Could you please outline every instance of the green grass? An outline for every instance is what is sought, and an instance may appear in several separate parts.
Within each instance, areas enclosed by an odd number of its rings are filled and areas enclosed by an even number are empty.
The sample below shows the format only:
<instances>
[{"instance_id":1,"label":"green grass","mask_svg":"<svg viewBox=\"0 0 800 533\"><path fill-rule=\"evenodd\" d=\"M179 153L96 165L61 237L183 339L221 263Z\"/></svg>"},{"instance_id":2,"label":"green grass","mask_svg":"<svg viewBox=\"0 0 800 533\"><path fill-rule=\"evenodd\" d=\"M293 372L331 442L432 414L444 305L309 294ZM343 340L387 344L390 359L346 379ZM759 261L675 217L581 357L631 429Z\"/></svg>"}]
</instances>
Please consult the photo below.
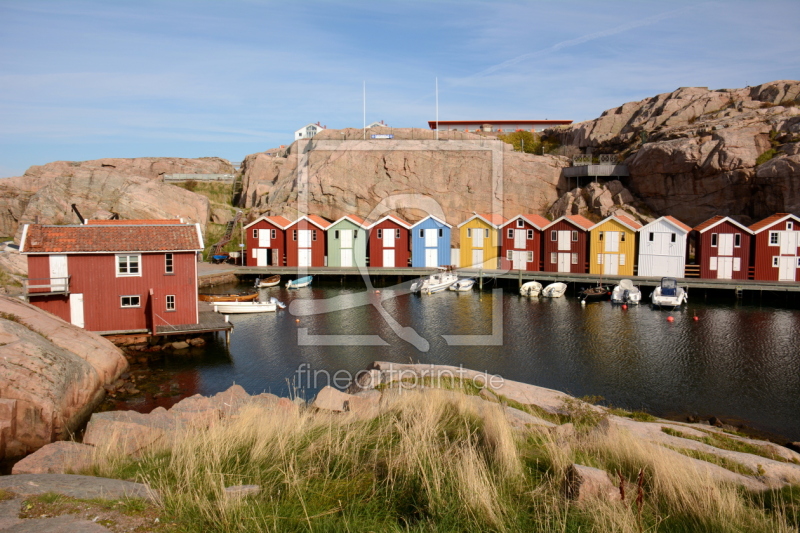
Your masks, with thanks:
<instances>
[{"instance_id":1,"label":"green grass","mask_svg":"<svg viewBox=\"0 0 800 533\"><path fill-rule=\"evenodd\" d=\"M10 492L3 489L0 489L0 501L4 501L9 500L14 498L14 495Z\"/></svg>"},{"instance_id":2,"label":"green grass","mask_svg":"<svg viewBox=\"0 0 800 533\"><path fill-rule=\"evenodd\" d=\"M716 432L706 431L697 429L703 432L706 436L700 437L688 434L672 428L662 427L662 432L672 436L697 441L718 448L731 451L745 453L762 457L781 462L789 462L789 461L771 449L770 445L763 446L741 441Z\"/></svg>"},{"instance_id":3,"label":"green grass","mask_svg":"<svg viewBox=\"0 0 800 533\"><path fill-rule=\"evenodd\" d=\"M191 181L177 183L174 185L207 197L213 203L231 206L233 187L233 183L203 182L189 180Z\"/></svg>"},{"instance_id":4,"label":"green grass","mask_svg":"<svg viewBox=\"0 0 800 533\"><path fill-rule=\"evenodd\" d=\"M223 236L225 232L226 226L225 224L216 224L209 222L206 227L205 241L206 247L204 251L204 257L207 257L213 247ZM241 229L237 227L237 228L234 232L232 240L223 247L223 252L241 251L239 244L244 242L242 240Z\"/></svg>"},{"instance_id":5,"label":"green grass","mask_svg":"<svg viewBox=\"0 0 800 533\"><path fill-rule=\"evenodd\" d=\"M775 157L779 153L775 148L771 148L759 156L756 161L756 166L763 164Z\"/></svg>"},{"instance_id":6,"label":"green grass","mask_svg":"<svg viewBox=\"0 0 800 533\"><path fill-rule=\"evenodd\" d=\"M756 474L753 470L742 464L713 454L697 450L670 446L669 448L683 455L711 463L736 473L748 476Z\"/></svg>"}]
</instances>

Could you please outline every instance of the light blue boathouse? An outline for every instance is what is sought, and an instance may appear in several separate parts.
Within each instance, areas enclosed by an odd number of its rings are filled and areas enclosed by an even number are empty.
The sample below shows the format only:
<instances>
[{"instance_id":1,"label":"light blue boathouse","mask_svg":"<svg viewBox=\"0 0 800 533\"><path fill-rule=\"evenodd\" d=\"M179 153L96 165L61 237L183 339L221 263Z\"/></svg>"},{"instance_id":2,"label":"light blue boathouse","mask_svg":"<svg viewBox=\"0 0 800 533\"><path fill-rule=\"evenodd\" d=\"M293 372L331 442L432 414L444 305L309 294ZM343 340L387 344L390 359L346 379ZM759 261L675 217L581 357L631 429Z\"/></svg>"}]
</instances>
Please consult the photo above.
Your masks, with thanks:
<instances>
[{"instance_id":1,"label":"light blue boathouse","mask_svg":"<svg viewBox=\"0 0 800 533\"><path fill-rule=\"evenodd\" d=\"M411 226L412 250L412 267L432 267L445 266L451 263L450 249L451 241L451 230L452 226L432 215L430 215Z\"/></svg>"}]
</instances>

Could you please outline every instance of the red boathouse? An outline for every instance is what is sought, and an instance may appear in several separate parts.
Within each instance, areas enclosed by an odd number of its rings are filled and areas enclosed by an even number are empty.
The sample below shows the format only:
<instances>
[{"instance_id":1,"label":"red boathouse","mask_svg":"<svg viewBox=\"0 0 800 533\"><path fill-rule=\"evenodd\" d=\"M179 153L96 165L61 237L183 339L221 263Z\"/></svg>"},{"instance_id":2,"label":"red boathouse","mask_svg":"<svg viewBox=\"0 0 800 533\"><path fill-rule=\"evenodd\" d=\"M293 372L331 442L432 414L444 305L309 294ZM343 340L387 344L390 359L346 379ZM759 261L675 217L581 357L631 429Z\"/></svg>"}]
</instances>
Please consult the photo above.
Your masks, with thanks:
<instances>
[{"instance_id":1,"label":"red boathouse","mask_svg":"<svg viewBox=\"0 0 800 533\"><path fill-rule=\"evenodd\" d=\"M387 215L367 227L369 234L368 239L369 267L408 267L410 255L409 237L411 225L397 216Z\"/></svg>"},{"instance_id":2,"label":"red boathouse","mask_svg":"<svg viewBox=\"0 0 800 533\"><path fill-rule=\"evenodd\" d=\"M558 219L545 226L543 234L543 255L544 271L552 272L586 273L588 264L589 230L594 224L589 220L580 215L567 215Z\"/></svg>"},{"instance_id":3,"label":"red boathouse","mask_svg":"<svg viewBox=\"0 0 800 533\"><path fill-rule=\"evenodd\" d=\"M518 215L500 226L501 240L501 268L518 270L541 271L541 238L544 227L550 224L549 220L539 215Z\"/></svg>"},{"instance_id":4,"label":"red boathouse","mask_svg":"<svg viewBox=\"0 0 800 533\"><path fill-rule=\"evenodd\" d=\"M754 254L754 279L768 281L800 281L800 219L796 215L785 213L778 213L752 225L748 228L753 232L755 241Z\"/></svg>"},{"instance_id":5,"label":"red boathouse","mask_svg":"<svg viewBox=\"0 0 800 533\"><path fill-rule=\"evenodd\" d=\"M286 266L285 253L286 255L285 230L292 222L281 216L262 216L244 227L248 257L246 261L248 266Z\"/></svg>"},{"instance_id":6,"label":"red boathouse","mask_svg":"<svg viewBox=\"0 0 800 533\"><path fill-rule=\"evenodd\" d=\"M183 326L199 324L197 296L197 253L204 249L202 236L199 224L185 224L177 220L117 220L113 221L91 221L83 225L24 225L19 252L27 255L29 278L26 283L26 296L30 303L86 330L102 333L156 333L159 326Z\"/></svg>"},{"instance_id":7,"label":"red boathouse","mask_svg":"<svg viewBox=\"0 0 800 533\"><path fill-rule=\"evenodd\" d=\"M286 267L320 267L325 266L325 260L327 251L326 232L331 223L318 215L304 215L286 227Z\"/></svg>"},{"instance_id":8,"label":"red boathouse","mask_svg":"<svg viewBox=\"0 0 800 533\"><path fill-rule=\"evenodd\" d=\"M746 227L728 217L717 215L697 226L693 229L696 244L695 259L700 268L700 277L708 279L726 279L747 280L750 261L752 232Z\"/></svg>"}]
</instances>

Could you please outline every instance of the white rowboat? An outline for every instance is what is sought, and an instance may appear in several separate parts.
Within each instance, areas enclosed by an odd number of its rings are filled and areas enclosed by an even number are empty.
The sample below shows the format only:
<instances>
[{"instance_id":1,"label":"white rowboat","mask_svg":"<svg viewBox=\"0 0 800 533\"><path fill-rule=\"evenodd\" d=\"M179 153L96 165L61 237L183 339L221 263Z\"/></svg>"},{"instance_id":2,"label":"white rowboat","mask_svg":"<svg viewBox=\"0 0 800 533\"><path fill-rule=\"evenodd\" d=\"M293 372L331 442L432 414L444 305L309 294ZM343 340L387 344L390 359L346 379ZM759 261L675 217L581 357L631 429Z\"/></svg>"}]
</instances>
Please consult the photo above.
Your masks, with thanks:
<instances>
[{"instance_id":1,"label":"white rowboat","mask_svg":"<svg viewBox=\"0 0 800 533\"><path fill-rule=\"evenodd\" d=\"M530 281L523 284L520 288L520 295L525 296L534 297L538 297L542 289L542 284L538 282L534 281Z\"/></svg>"},{"instance_id":2,"label":"white rowboat","mask_svg":"<svg viewBox=\"0 0 800 533\"><path fill-rule=\"evenodd\" d=\"M464 278L466 279L461 279L456 282L449 287L449 290L453 291L462 292L467 292L472 290L475 280L471 278Z\"/></svg>"},{"instance_id":3,"label":"white rowboat","mask_svg":"<svg viewBox=\"0 0 800 533\"><path fill-rule=\"evenodd\" d=\"M556 282L548 285L542 290L541 295L543 297L555 298L562 297L567 289L567 284L560 282Z\"/></svg>"}]
</instances>

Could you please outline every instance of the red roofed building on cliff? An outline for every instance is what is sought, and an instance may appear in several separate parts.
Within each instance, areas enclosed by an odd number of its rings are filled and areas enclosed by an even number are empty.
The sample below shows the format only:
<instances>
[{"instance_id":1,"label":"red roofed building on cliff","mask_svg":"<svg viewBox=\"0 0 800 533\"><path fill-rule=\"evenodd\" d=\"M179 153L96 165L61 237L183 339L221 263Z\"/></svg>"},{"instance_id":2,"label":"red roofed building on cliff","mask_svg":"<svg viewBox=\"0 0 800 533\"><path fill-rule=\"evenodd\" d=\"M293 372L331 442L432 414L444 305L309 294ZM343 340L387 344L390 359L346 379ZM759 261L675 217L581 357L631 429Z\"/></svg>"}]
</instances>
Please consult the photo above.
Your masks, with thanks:
<instances>
[{"instance_id":1,"label":"red roofed building on cliff","mask_svg":"<svg viewBox=\"0 0 800 533\"><path fill-rule=\"evenodd\" d=\"M28 256L28 278L25 294L30 303L75 325L101 334L122 333L157 333L159 326L179 331L180 327L199 324L197 296L197 253L203 250L203 238L199 224L185 224L178 220L116 220L112 221L91 221L83 225L24 225L19 252Z\"/></svg>"}]
</instances>

